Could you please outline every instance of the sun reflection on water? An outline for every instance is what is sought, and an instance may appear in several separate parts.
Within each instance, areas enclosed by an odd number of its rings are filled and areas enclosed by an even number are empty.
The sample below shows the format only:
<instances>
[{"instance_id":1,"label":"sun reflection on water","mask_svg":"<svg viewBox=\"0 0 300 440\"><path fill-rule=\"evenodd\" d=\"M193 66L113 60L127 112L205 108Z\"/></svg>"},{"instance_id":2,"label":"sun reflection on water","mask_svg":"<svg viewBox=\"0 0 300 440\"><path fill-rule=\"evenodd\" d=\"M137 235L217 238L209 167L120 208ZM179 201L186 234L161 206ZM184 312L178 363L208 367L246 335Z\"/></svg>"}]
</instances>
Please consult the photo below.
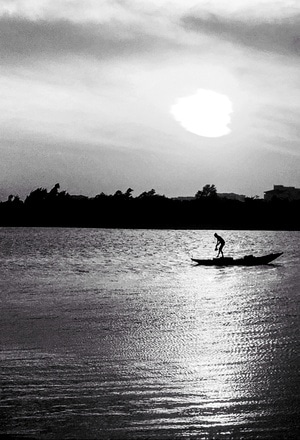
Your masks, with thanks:
<instances>
[{"instance_id":1,"label":"sun reflection on water","mask_svg":"<svg viewBox=\"0 0 300 440\"><path fill-rule=\"evenodd\" d=\"M263 268L202 268L191 265L190 254L196 251L213 252L213 231L158 231L40 230L36 239L29 241L30 230L11 231L6 230L2 245L9 244L9 235L24 237L12 255L9 245L0 289L2 304L1 336L5 350L1 353L3 388L1 408L5 415L3 428L11 431L16 437L52 427L53 438L62 438L66 432L75 438L125 438L152 439L197 438L276 439L289 438L299 410L296 386L298 378L297 350L298 346L299 298L298 242L295 233L248 232L226 231L226 253L261 253L268 243L277 243L289 250L289 257L280 265ZM46 244L51 242L51 249L45 253ZM20 408L20 399L27 404ZM32 429L29 433L28 420Z\"/></svg>"}]
</instances>

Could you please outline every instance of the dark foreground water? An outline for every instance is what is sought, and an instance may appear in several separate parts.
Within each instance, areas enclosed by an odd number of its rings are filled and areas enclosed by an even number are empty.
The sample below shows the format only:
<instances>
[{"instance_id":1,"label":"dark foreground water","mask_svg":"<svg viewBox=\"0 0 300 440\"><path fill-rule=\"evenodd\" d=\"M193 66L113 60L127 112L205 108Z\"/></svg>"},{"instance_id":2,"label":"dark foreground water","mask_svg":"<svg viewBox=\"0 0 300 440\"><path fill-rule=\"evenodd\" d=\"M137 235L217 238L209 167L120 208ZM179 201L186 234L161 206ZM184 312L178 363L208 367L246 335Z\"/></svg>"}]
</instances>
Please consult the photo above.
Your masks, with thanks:
<instances>
[{"instance_id":1,"label":"dark foreground water","mask_svg":"<svg viewBox=\"0 0 300 440\"><path fill-rule=\"evenodd\" d=\"M192 264L189 257L214 257L214 231L91 230L87 229L17 229L1 228L0 233L1 369L0 434L9 438L60 439L299 439L299 415L299 295L300 285L299 232L219 231L226 240L226 255L237 256L283 251L283 255L272 265L264 267L199 267Z\"/></svg>"}]
</instances>

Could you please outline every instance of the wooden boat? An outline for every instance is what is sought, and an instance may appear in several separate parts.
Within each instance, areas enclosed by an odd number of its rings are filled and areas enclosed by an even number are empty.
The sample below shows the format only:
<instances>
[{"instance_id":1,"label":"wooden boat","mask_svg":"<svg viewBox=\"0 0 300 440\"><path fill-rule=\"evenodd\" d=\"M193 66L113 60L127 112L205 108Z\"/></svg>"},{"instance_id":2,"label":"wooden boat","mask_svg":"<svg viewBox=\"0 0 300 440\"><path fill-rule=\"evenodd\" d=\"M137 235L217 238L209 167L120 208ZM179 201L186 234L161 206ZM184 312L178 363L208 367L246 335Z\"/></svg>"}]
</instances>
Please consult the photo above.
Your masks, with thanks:
<instances>
[{"instance_id":1,"label":"wooden boat","mask_svg":"<svg viewBox=\"0 0 300 440\"><path fill-rule=\"evenodd\" d=\"M196 262L198 265L213 266L248 266L265 265L270 263L283 254L283 252L278 253L272 253L267 255L261 256L256 257L252 255L248 255L241 258L235 259L231 257L224 257L209 259L198 259L192 258L192 261Z\"/></svg>"}]
</instances>

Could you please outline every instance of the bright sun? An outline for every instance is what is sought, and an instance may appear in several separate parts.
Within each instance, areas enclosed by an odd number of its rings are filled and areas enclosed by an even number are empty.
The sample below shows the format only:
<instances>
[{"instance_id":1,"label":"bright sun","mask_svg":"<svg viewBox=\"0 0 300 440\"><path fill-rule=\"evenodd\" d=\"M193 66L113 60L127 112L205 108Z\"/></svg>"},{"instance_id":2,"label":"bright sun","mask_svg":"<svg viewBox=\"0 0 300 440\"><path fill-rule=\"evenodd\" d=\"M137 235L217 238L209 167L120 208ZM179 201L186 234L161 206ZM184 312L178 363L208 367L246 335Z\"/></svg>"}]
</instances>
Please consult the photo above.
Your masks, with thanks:
<instances>
[{"instance_id":1,"label":"bright sun","mask_svg":"<svg viewBox=\"0 0 300 440\"><path fill-rule=\"evenodd\" d=\"M177 99L179 100L171 108L171 113L175 119L177 121L188 131L200 136L209 137L220 137L229 134L231 131L228 126L231 121L230 114L233 113L231 100L226 96L206 89L200 89L193 95Z\"/></svg>"}]
</instances>

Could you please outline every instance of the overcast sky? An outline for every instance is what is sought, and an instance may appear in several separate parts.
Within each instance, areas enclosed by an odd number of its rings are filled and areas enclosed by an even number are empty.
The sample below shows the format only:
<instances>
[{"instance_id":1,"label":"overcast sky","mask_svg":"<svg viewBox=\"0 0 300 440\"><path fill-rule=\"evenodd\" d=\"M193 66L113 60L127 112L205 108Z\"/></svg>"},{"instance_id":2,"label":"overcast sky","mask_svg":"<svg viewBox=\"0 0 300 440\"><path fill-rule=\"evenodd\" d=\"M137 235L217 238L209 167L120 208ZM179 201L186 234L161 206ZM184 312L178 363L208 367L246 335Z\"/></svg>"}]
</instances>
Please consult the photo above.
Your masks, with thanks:
<instances>
[{"instance_id":1,"label":"overcast sky","mask_svg":"<svg viewBox=\"0 0 300 440\"><path fill-rule=\"evenodd\" d=\"M260 197L275 184L300 187L300 74L300 4L298 0L101 0L0 0L0 131L0 200L10 194L19 194L21 198L37 187L51 188L57 182L70 193L93 196L103 191L109 194L132 187L134 196L152 188L165 196L193 195L206 184L215 184L219 192L233 192ZM215 137L202 136L187 130L175 117L171 109L183 98L195 95L199 89L212 91L228 98L232 106L227 135Z\"/></svg>"}]
</instances>

